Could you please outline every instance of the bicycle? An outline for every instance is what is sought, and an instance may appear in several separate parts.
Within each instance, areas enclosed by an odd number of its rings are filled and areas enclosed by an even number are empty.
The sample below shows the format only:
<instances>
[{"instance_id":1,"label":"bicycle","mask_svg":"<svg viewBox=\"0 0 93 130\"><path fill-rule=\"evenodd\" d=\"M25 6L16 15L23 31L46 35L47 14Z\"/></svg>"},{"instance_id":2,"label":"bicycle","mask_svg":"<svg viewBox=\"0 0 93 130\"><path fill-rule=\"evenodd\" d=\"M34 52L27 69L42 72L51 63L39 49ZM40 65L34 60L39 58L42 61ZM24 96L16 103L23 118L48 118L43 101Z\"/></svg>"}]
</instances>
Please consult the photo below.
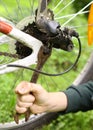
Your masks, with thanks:
<instances>
[{"instance_id":1,"label":"bicycle","mask_svg":"<svg viewBox=\"0 0 93 130\"><path fill-rule=\"evenodd\" d=\"M28 45L28 47L19 45L21 46L16 46L17 49L20 49L20 47L24 48L25 47L27 50L27 55L23 54L23 56L20 52L20 50L16 50L18 51L18 55L16 55L8 53L1 53L2 56L6 57L7 54L7 58L9 63L11 63L12 62L11 57L14 58L20 58L23 60L20 60L21 62L14 62L14 65L16 65L16 67L15 69L12 65L12 68L11 67L6 67L9 68L7 70L5 69L7 62L7 61L3 61L3 58L1 58L1 60L0 62L2 63L0 67L0 72L1 74L13 71L19 67L23 67L21 66L22 64L23 66L26 62L28 67L29 65L34 64L35 64L37 60L38 51L39 51L42 44L39 40L32 37L32 38L33 39L29 40L29 43L28 42L28 40L25 39L25 43L24 40L25 36L23 32L29 31L28 30L30 25L31 30L32 29L33 29L31 25L35 23L33 23L34 20L34 16L33 19L30 15L30 17L27 17L16 25L17 28L18 28L23 31L16 30L18 31L17 32L21 33L20 38L21 36L21 40L19 38L19 36L18 39L17 38L16 36L17 42L14 40L5 36L1 36L1 43L2 45L6 42L8 41L9 43L11 40L12 44L20 44L19 42L20 40L24 45L27 43ZM39 122L41 119L41 126L45 121L50 120L47 118L57 118L55 117L59 115L59 113L53 113L49 114L43 113L44 114L36 115L32 115L27 123L24 122L24 120L21 120L19 125L17 125L14 123L11 124L13 125L10 125L11 123L0 125L1 128L0 129L16 129L14 130L23 129L35 129L40 125ZM76 58L78 53L78 49L74 49L73 48L73 46L69 46L72 47L70 48L71 50L66 50L67 52L63 51L62 53L60 50L57 50L57 53L62 56L63 55L69 55L63 57L68 58L62 61L61 62L61 63L63 67L63 71L61 74L65 73L63 72L68 72L67 69L68 68L70 68L70 70L73 66L72 65L74 64L74 72L71 72L71 74L74 73L76 73L77 69L76 63L78 58ZM91 70L92 64L93 64L91 58L92 60L93 55L93 53L90 57L88 62L86 66L79 77L72 83L76 85L77 85L81 83L85 82L91 79L92 77L92 68ZM80 13L72 14L71 17L72 15L71 19L80 14L85 13L88 11L83 11L93 2L91 2L80 11L78 12ZM52 72L47 75L54 76L51 74L56 74L54 73L56 70L59 75L60 69L58 70L59 67L57 67L58 65L54 64L56 65L52 68L54 69L53 72L51 71ZM13 23L14 23L14 20L11 24L11 22L5 19L1 19L1 21L4 21L10 25L13 24L12 25L12 27L15 26ZM75 58L76 60L75 64L73 63L73 59L69 63L68 59L73 57L74 57L75 53L76 54ZM20 7L20 1L16 0L18 1L15 1L17 5L18 3L18 9L20 9L20 13L22 14ZM58 2L58 3L56 7L55 7L53 11L55 10L56 12L56 8L62 3L62 1ZM28 48L32 48L32 45L30 43L32 42L32 40L34 44L35 43L35 48L34 46L33 50ZM63 8L65 8L73 3L73 2L74 1L70 2ZM29 62L27 61L31 58L36 60ZM60 47L55 44L53 46L54 48L58 48ZM43 35L44 39L41 39L45 41L45 36L47 36L43 34L44 32L41 34ZM51 58L55 61L56 60L55 55L53 55L55 56ZM29 35L25 35L27 36L26 38L30 39L31 38L31 35L29 38ZM78 48L80 47L75 42L75 46ZM44 52L44 53L52 52L49 50L48 50ZM74 53L68 54L68 51L73 51L72 52ZM32 51L35 50L34 55L32 55ZM53 35L51 32L51 30L48 30L51 35ZM65 24L62 24L62 26L65 26L66 23L67 25L67 21ZM50 62L50 65L53 66L52 62ZM62 76L63 80L64 82L65 75L64 77ZM37 74L37 70L33 69L31 70L36 71ZM38 72L40 73L44 72L42 71L44 70L40 71ZM26 71L25 73L28 75L27 72L27 70L25 70ZM16 72L13 72L13 76L15 74ZM15 31L13 36L14 37L15 37ZM51 47L50 45L48 49L52 48ZM5 4L1 1L1 2L3 5ZM8 58L8 57L10 57L10 62ZM59 64L60 66L60 60L59 62L57 61ZM65 48L61 48L64 50L66 49ZM48 62L47 61L49 67L49 60ZM51 14L53 18L53 16L51 11ZM11 31L11 26L9 26ZM37 41L36 44L34 41ZM24 60L24 59L26 59L25 63ZM76 77L76 74L73 75ZM32 1L32 5L34 4ZM32 7L30 4L30 8ZM40 31L42 32L42 28ZM6 46L4 49L6 50ZM50 71L50 70L46 70L46 71ZM81 69L80 71L77 73L80 73ZM45 77L43 76L41 75L41 77ZM69 76L71 75L67 75L65 76ZM44 117L44 121L42 120ZM68 23L70 20L69 18ZM34 27L36 28L35 24ZM52 53L55 53L55 49L54 52ZM58 20L60 18L59 16ZM59 26L58 23L57 26ZM54 39L53 42L55 42ZM49 57L50 55L50 53L49 53ZM29 74L30 72L28 71L28 72ZM56 77L57 79L59 78L57 77ZM73 82L71 81L71 82L69 84ZM54 34L56 35L55 32ZM69 15L68 17L70 17ZM52 20L54 19L52 18ZM66 31L65 29L64 31ZM33 33L35 33L34 31ZM11 65L13 64L9 64ZM56 2L55 3L56 5ZM36 6L37 8L37 5ZM57 13L56 14L57 16ZM24 27L25 26L27 27ZM40 38L40 35L39 36ZM37 36L36 37L37 39ZM25 57L27 58L24 58ZM20 66L17 66L18 65ZM67 67L66 66L67 64ZM7 74L6 75L7 77ZM51 83L50 84L51 86ZM67 85L68 87L68 84ZM21 65L20 64L21 63Z\"/></svg>"}]
</instances>

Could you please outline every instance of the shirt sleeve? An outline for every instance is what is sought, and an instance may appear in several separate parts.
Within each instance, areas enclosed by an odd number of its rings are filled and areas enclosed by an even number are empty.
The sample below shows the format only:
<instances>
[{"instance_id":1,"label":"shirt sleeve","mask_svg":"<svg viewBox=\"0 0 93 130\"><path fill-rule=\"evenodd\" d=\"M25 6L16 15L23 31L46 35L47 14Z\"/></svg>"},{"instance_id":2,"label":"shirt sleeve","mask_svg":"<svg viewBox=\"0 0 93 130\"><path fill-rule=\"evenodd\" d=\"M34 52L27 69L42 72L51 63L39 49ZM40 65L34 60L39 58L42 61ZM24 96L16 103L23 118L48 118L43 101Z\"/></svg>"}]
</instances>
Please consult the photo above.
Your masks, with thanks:
<instances>
[{"instance_id":1,"label":"shirt sleeve","mask_svg":"<svg viewBox=\"0 0 93 130\"><path fill-rule=\"evenodd\" d=\"M71 86L66 90L63 92L66 94L68 102L68 105L66 110L65 113L74 112L83 111L87 111L93 109L93 82L91 81L90 81L86 83L78 86L73 86L73 85Z\"/></svg>"}]
</instances>

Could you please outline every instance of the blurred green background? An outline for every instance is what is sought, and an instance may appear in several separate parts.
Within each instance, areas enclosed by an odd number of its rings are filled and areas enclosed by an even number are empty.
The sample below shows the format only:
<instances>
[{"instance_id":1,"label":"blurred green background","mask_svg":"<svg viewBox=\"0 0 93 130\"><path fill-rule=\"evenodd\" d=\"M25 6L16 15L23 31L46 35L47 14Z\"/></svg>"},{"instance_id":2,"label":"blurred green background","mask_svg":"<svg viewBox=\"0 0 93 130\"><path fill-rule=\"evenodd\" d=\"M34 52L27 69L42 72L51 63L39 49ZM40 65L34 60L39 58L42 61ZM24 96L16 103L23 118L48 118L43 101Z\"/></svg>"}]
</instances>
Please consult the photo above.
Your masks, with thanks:
<instances>
[{"instance_id":1,"label":"blurred green background","mask_svg":"<svg viewBox=\"0 0 93 130\"><path fill-rule=\"evenodd\" d=\"M12 74L8 74L0 76L0 105L0 112L1 110L0 117L0 122L3 122L10 121L13 116L15 104L16 101L15 100L16 98L14 92L14 86L20 82L22 80L23 76L21 72L23 71L21 69L20 73L16 72ZM45 127L41 129L44 130L63 130L61 129L68 130L93 130L93 111L90 111L85 113L79 112L75 114L69 114L64 116L60 116L57 120L55 120L50 124L47 126L43 126ZM37 6L37 2L33 2L32 0L30 4L26 0L15 1L17 0L0 0L0 1L2 4L0 6L0 16L2 16L2 15L10 20L12 19L12 20L15 24L26 16L30 15L34 12L30 5L31 4L33 3L35 6L35 7ZM62 12L65 16L65 14L69 14L69 11L73 13L78 11L81 9L91 1L89 0L75 0L71 6L65 9L66 10ZM83 51L80 61L80 65L82 66L82 64L86 62L88 55L90 52L90 47L88 47L87 42L87 38L84 38L83 41L83 47L82 51ZM55 78L57 81L57 83L61 84L65 87L61 88L64 89L70 84L67 84L65 85L64 79L65 81L66 77L70 78L70 83L72 83L74 77L75 79L76 75L76 71L73 72L75 73L71 72L70 74L66 74L66 75L62 77L63 79L62 81L61 78ZM74 24L82 25L87 24L88 17L87 16L89 15L84 14L76 19L73 23ZM82 34L87 35L87 27L84 26L84 27L79 28L79 34ZM25 69L26 73L25 80L28 80L29 82L29 76L32 73L26 70ZM55 10L55 14L56 13L65 5L65 1L63 1L62 5L60 5L58 9ZM19 11L18 13L18 9L20 9L20 6L16 6L17 2L19 2L19 4L23 10L23 12ZM54 2L55 6L58 2L59 1L60 3L60 0L58 0ZM17 81L17 77L20 76L21 74L21 77L19 81ZM57 58L53 57L56 65ZM66 19L59 21L62 24ZM55 92L55 88L51 88L53 92L54 90ZM59 62L60 60L63 57L59 57ZM12 87L12 88L9 87L10 83ZM60 61L59 63L59 68L60 66ZM49 1L52 2L53 0ZM65 0L68 1L69 3L69 0ZM80 72L79 70L78 74ZM58 64L57 65L58 67Z\"/></svg>"}]
</instances>

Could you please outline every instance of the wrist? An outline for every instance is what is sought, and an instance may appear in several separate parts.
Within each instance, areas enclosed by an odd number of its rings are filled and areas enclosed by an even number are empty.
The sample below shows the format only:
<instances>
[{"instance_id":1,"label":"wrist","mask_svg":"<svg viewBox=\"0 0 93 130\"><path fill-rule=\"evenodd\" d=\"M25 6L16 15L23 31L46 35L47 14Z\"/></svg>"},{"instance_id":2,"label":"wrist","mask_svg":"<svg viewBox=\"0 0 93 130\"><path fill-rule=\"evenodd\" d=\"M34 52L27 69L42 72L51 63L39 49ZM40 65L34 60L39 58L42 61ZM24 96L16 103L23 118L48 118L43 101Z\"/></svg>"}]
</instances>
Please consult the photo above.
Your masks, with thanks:
<instances>
[{"instance_id":1,"label":"wrist","mask_svg":"<svg viewBox=\"0 0 93 130\"><path fill-rule=\"evenodd\" d=\"M65 94L66 93L60 92L50 92L49 95L48 105L46 106L48 106L47 109L48 107L47 112L52 112L65 111L67 107L67 98Z\"/></svg>"}]
</instances>

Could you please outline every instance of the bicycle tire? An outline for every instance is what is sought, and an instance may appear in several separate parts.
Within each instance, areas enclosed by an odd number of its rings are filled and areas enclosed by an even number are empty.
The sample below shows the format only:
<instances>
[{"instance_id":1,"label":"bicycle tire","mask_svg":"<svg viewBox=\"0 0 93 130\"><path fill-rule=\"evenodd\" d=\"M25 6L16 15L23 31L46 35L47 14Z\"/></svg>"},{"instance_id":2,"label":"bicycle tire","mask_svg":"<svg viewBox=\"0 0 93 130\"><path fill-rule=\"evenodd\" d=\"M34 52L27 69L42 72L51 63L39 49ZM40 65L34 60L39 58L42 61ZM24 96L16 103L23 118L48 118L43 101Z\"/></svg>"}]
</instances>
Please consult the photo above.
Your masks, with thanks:
<instances>
[{"instance_id":1,"label":"bicycle tire","mask_svg":"<svg viewBox=\"0 0 93 130\"><path fill-rule=\"evenodd\" d=\"M42 127L42 126L47 124L51 122L53 120L57 118L58 118L58 117L60 114L60 112L57 112L53 113L47 113L41 114L37 116L36 117L31 119L30 117L29 121L20 125L16 125L14 122L9 123L5 124L1 125L3 126L0 125L0 130L35 130ZM88 81L93 80L93 68L92 70L93 66L93 59L92 61L93 57L93 53L91 53L90 57L87 62L84 68L81 73L76 79L73 83L73 85L77 85L76 86L80 84L84 83ZM15 124L15 126L13 125Z\"/></svg>"},{"instance_id":2,"label":"bicycle tire","mask_svg":"<svg viewBox=\"0 0 93 130\"><path fill-rule=\"evenodd\" d=\"M0 130L22 130L20 129L25 130L35 130L43 125L48 123L52 121L50 120L52 120L58 117L60 113L43 113L45 114L41 114L33 117L35 118L33 119L32 120L32 116L27 123L25 123L17 125L13 122L6 123L4 124L0 124ZM88 81L89 80L93 80L92 76L93 74L92 68L93 64L92 57L93 59L93 53L92 53L87 63L84 68L80 74L73 83L73 84L77 86L78 85L82 83L84 83Z\"/></svg>"}]
</instances>

